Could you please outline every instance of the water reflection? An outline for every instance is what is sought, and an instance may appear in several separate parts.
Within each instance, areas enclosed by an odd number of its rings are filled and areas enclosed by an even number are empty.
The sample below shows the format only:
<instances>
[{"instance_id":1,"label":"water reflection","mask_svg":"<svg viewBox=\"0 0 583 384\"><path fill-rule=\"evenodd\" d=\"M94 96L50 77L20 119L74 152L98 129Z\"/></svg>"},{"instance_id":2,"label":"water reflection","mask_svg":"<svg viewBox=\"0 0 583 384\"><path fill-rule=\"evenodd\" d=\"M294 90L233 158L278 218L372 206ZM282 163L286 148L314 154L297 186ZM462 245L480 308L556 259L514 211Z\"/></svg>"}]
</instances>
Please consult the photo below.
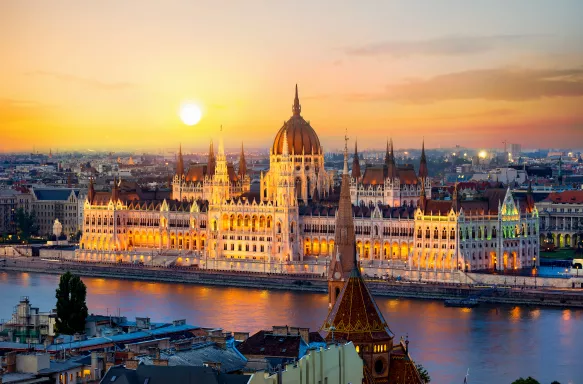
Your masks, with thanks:
<instances>
[{"instance_id":1,"label":"water reflection","mask_svg":"<svg viewBox=\"0 0 583 384\"><path fill-rule=\"evenodd\" d=\"M395 336L409 334L411 354L428 369L435 383L449 383L462 382L468 367L472 384L510 382L521 376L534 376L541 382L583 382L577 361L583 353L583 312L579 310L482 305L475 309L445 308L441 302L382 298L377 298L377 302ZM152 283L84 277L88 290L88 305L91 313L120 313L131 318L138 316L150 316L153 321L170 321L176 319L185 319L192 324L252 332L278 324L310 327L313 331L319 328L328 311L327 294L316 294L249 289L209 287L179 284ZM33 305L47 311L55 302L54 291L58 283L58 276L14 273L0 273L0 318L9 318L19 296L30 295Z\"/></svg>"}]
</instances>

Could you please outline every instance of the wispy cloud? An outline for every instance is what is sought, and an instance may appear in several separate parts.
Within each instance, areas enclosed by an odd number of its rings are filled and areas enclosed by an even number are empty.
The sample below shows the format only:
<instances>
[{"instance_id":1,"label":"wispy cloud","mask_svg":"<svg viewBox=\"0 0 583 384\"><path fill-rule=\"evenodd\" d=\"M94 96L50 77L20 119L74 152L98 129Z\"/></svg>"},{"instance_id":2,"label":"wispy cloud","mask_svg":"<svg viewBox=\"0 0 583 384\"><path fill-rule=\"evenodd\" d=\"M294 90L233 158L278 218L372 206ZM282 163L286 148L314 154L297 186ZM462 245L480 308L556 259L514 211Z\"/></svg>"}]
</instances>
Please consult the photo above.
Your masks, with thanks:
<instances>
[{"instance_id":1,"label":"wispy cloud","mask_svg":"<svg viewBox=\"0 0 583 384\"><path fill-rule=\"evenodd\" d=\"M387 85L384 92L373 94L353 94L348 96L349 100L372 101L391 101L401 103L424 103L448 100L475 99L516 101L542 98L547 97L574 97L583 96L583 68L561 69L530 69L501 68L495 69L471 70L440 75L427 79L416 79L401 83Z\"/></svg>"},{"instance_id":2,"label":"wispy cloud","mask_svg":"<svg viewBox=\"0 0 583 384\"><path fill-rule=\"evenodd\" d=\"M425 40L392 40L370 44L350 47L345 50L346 54L357 56L389 56L395 58L400 58L423 55L426 56L452 56L476 54L485 52L500 48L524 46L526 44L541 42L541 36L529 35L494 35L492 36L449 36Z\"/></svg>"},{"instance_id":3,"label":"wispy cloud","mask_svg":"<svg viewBox=\"0 0 583 384\"><path fill-rule=\"evenodd\" d=\"M73 75L47 71L35 71L33 72L29 72L28 75L49 77L64 82L74 83L86 87L101 90L123 90L137 88L136 84L129 82L108 82L95 79L82 77Z\"/></svg>"}]
</instances>

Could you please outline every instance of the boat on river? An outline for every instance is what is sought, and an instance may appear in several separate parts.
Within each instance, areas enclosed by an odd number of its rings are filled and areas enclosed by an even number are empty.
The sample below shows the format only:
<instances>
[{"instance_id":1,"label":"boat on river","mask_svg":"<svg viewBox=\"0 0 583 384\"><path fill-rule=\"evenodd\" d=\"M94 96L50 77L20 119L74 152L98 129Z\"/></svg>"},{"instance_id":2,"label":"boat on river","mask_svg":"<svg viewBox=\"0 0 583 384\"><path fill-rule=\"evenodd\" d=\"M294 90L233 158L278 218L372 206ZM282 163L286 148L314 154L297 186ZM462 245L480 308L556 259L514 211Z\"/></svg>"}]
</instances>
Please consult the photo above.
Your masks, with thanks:
<instances>
[{"instance_id":1,"label":"boat on river","mask_svg":"<svg viewBox=\"0 0 583 384\"><path fill-rule=\"evenodd\" d=\"M464 298L460 299L448 299L444 301L444 306L448 307L473 308L478 306L479 304L478 300L474 298Z\"/></svg>"}]
</instances>

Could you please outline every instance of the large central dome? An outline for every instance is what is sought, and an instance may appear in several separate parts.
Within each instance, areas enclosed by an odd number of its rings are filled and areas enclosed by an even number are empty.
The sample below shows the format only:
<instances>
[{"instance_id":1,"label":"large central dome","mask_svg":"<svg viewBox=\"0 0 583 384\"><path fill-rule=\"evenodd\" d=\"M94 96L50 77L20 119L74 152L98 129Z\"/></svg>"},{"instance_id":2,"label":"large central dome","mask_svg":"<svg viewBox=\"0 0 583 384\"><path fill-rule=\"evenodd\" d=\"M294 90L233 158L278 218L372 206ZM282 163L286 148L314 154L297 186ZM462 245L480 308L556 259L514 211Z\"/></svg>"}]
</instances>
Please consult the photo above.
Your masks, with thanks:
<instances>
[{"instance_id":1,"label":"large central dome","mask_svg":"<svg viewBox=\"0 0 583 384\"><path fill-rule=\"evenodd\" d=\"M285 122L276 135L272 149L272 153L278 155L283 154L284 134L287 130L288 149L290 156L292 153L297 155L306 154L306 155L319 154L322 152L318 136L313 128L304 119L301 115L301 106L299 102L297 84L296 86L294 104L292 108L293 114L291 118Z\"/></svg>"}]
</instances>

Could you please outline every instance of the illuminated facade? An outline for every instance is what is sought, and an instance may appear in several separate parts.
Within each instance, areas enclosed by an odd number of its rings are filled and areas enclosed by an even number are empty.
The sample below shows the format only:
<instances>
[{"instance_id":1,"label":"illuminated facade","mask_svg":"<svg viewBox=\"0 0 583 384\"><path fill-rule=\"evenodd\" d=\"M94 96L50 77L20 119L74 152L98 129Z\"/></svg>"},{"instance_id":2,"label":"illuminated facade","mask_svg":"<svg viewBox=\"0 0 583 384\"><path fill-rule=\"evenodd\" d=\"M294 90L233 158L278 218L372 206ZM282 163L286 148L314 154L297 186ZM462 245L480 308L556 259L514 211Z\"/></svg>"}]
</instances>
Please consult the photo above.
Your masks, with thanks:
<instances>
[{"instance_id":1,"label":"illuminated facade","mask_svg":"<svg viewBox=\"0 0 583 384\"><path fill-rule=\"evenodd\" d=\"M242 149L238 170L227 162L221 137L216 156L211 142L207 164L195 164L185 170L180 149L173 185L172 200L142 200L136 195L120 192L119 184L115 183L112 192L95 192L91 183L84 207L83 236L78 257L85 260L134 261L138 251L146 263L154 253L180 255L180 262L191 264L200 257L225 260L250 260L279 263L332 258L336 244L335 234L338 203L331 174L324 169L324 152L314 129L302 118L297 88L291 117L278 131L270 152L270 170L261 176L259 193L252 193ZM430 186L424 148L418 173L411 167L396 167L391 141L387 148L386 163L379 167L369 166L360 176L360 166L353 167L349 180L356 247L362 260L390 262L394 266L431 271L453 271L459 269L509 268L529 266L538 261L538 214L534 208L528 212L519 210L511 195L500 196L500 208L494 196L487 201L447 201L430 199Z\"/></svg>"}]
</instances>

